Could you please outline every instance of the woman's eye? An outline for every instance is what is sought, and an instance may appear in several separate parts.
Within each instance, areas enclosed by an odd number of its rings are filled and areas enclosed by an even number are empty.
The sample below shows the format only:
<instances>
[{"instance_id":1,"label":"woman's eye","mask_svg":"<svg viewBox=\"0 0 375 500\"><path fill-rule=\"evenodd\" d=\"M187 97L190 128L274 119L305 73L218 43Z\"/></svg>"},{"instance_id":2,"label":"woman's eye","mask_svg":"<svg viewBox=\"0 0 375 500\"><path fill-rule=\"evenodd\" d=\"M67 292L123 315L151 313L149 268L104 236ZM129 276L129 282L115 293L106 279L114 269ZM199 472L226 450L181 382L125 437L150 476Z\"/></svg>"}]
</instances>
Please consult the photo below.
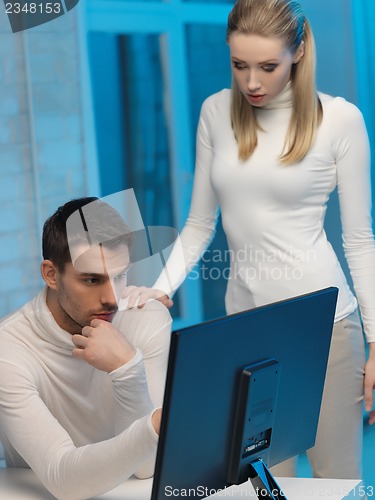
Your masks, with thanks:
<instances>
[{"instance_id":1,"label":"woman's eye","mask_svg":"<svg viewBox=\"0 0 375 500\"><path fill-rule=\"evenodd\" d=\"M246 66L242 64L235 62L233 62L233 67L236 69L241 70L246 68Z\"/></svg>"},{"instance_id":2,"label":"woman's eye","mask_svg":"<svg viewBox=\"0 0 375 500\"><path fill-rule=\"evenodd\" d=\"M264 65L263 70L267 72L272 72L276 69L277 65L268 65L270 66L265 66Z\"/></svg>"}]
</instances>

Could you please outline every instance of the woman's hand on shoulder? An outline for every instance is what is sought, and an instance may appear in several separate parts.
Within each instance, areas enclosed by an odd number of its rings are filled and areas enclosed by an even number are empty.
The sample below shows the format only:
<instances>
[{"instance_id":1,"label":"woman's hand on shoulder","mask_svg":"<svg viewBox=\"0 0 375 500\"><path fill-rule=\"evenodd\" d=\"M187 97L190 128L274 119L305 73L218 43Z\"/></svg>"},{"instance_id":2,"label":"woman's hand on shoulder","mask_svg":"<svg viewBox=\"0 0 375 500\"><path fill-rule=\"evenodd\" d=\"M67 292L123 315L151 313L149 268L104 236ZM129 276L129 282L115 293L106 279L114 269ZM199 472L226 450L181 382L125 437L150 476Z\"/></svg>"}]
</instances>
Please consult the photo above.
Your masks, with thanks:
<instances>
[{"instance_id":1,"label":"woman's hand on shoulder","mask_svg":"<svg viewBox=\"0 0 375 500\"><path fill-rule=\"evenodd\" d=\"M143 308L145 304L148 300L152 299L160 301L163 305L169 309L173 306L173 301L165 292L156 289L145 287L129 286L125 288L123 296L124 299L128 299L127 308L132 308L134 307Z\"/></svg>"}]
</instances>

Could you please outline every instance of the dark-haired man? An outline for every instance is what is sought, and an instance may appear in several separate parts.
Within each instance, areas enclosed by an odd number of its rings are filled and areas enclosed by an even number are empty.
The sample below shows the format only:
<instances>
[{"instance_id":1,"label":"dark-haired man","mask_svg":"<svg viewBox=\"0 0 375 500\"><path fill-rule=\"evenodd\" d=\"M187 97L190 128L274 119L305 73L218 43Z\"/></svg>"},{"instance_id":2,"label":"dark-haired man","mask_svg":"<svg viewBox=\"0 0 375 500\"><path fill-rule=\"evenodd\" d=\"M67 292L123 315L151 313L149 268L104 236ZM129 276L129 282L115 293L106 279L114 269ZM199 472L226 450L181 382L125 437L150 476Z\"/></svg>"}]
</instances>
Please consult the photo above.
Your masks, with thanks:
<instances>
[{"instance_id":1,"label":"dark-haired man","mask_svg":"<svg viewBox=\"0 0 375 500\"><path fill-rule=\"evenodd\" d=\"M8 466L30 466L46 487L58 498L87 498L109 490L134 473L140 477L152 476L159 429L171 323L169 313L158 301L150 302L145 308L118 312L118 299L125 285L132 237L128 227L112 207L95 198L84 198L65 203L46 221L43 231L43 259L41 273L46 285L45 289L29 303L0 323L0 427Z\"/></svg>"}]
</instances>

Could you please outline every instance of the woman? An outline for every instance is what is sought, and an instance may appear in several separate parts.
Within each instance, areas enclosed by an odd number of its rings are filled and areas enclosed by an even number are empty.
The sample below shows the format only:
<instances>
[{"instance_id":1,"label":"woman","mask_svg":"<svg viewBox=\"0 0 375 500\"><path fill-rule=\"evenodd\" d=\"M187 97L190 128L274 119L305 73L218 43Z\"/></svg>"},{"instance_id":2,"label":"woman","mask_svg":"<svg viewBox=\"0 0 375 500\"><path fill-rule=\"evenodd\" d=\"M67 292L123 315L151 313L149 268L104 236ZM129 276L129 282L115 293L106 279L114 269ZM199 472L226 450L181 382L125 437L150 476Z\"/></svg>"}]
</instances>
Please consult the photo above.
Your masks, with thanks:
<instances>
[{"instance_id":1,"label":"woman","mask_svg":"<svg viewBox=\"0 0 375 500\"><path fill-rule=\"evenodd\" d=\"M186 266L181 265L176 252L168 261L168 272L175 290L208 246L213 234L219 205L221 210L223 225L233 258L226 296L226 312L232 313L330 286L338 286L339 294L331 351L316 444L309 454L314 477L361 478L362 415L364 351L362 331L357 312L357 301L349 288L335 253L327 240L323 227L326 204L333 189L338 185L345 251L361 309L365 331L370 347L370 356L366 366L366 409L371 410L375 374L375 248L371 225L371 206L369 152L368 139L362 116L357 108L343 99L317 93L315 85L315 47L310 25L297 2L285 0L239 0L229 15L227 33L233 76L232 88L210 96L202 106L197 138L197 156L193 195L189 217L181 234ZM171 286L162 275L154 287L169 293ZM158 293L145 291L141 299ZM132 291L131 304L140 292Z\"/></svg>"}]
</instances>

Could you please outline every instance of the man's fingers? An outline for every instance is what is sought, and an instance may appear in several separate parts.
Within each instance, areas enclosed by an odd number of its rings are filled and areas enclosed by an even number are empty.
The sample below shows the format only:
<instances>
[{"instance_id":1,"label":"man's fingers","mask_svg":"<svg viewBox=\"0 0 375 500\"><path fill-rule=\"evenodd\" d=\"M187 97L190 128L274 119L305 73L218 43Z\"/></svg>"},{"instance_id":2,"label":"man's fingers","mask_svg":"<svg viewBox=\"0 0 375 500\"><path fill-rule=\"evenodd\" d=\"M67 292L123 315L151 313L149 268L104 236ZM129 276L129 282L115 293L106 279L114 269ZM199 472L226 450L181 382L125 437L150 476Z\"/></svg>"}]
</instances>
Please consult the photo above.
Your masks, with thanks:
<instances>
[{"instance_id":1,"label":"man's fingers","mask_svg":"<svg viewBox=\"0 0 375 500\"><path fill-rule=\"evenodd\" d=\"M83 359L84 359L84 349L82 348L77 347L72 350L72 356L76 358Z\"/></svg>"},{"instance_id":2,"label":"man's fingers","mask_svg":"<svg viewBox=\"0 0 375 500\"><path fill-rule=\"evenodd\" d=\"M76 334L72 336L72 341L75 346L79 348L83 348L86 347L87 343L87 338L82 335L78 334Z\"/></svg>"},{"instance_id":3,"label":"man's fingers","mask_svg":"<svg viewBox=\"0 0 375 500\"><path fill-rule=\"evenodd\" d=\"M86 335L81 335L77 334L72 336L72 341L75 347L72 351L72 356L80 359L98 369L108 373L127 363L135 356L136 350L126 339L122 333L117 330L107 321L98 319L94 319L91 323L92 326L83 328L82 331Z\"/></svg>"},{"instance_id":4,"label":"man's fingers","mask_svg":"<svg viewBox=\"0 0 375 500\"><path fill-rule=\"evenodd\" d=\"M86 337L90 337L89 336L91 328L91 326L85 326L82 330L82 336ZM94 320L89 324L91 325L93 321L96 321Z\"/></svg>"},{"instance_id":5,"label":"man's fingers","mask_svg":"<svg viewBox=\"0 0 375 500\"><path fill-rule=\"evenodd\" d=\"M89 337L93 330L94 329L97 327L102 325L105 326L109 323L108 322L104 320L95 318L90 322L90 326L85 326L82 330L82 335Z\"/></svg>"}]
</instances>

